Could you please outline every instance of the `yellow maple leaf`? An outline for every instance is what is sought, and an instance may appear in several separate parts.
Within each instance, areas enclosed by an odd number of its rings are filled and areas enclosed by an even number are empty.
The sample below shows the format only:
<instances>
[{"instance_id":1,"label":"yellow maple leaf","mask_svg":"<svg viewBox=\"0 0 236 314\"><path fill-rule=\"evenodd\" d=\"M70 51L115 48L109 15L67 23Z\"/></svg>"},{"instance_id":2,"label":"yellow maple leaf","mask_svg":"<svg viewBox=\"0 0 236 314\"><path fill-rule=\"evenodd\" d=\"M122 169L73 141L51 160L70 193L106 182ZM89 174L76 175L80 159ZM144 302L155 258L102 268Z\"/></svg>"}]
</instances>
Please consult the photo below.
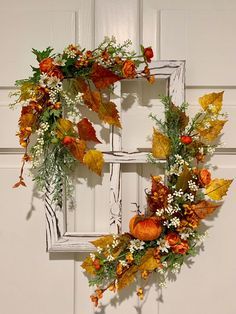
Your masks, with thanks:
<instances>
[{"instance_id":1,"label":"yellow maple leaf","mask_svg":"<svg viewBox=\"0 0 236 314\"><path fill-rule=\"evenodd\" d=\"M211 141L215 140L220 133L224 125L227 121L228 120L212 120L214 121L209 121L210 127L205 129L206 128L198 128L198 131L201 137L206 140Z\"/></svg>"},{"instance_id":2,"label":"yellow maple leaf","mask_svg":"<svg viewBox=\"0 0 236 314\"><path fill-rule=\"evenodd\" d=\"M96 173L100 176L101 176L101 172L103 167L104 162L103 153L97 150L90 150L88 151L87 151L83 158L83 162L88 168Z\"/></svg>"},{"instance_id":3,"label":"yellow maple leaf","mask_svg":"<svg viewBox=\"0 0 236 314\"><path fill-rule=\"evenodd\" d=\"M99 247L103 249L107 247L107 245L111 245L113 241L114 240L112 235L106 235L108 236L104 236L93 241L90 242L96 247Z\"/></svg>"},{"instance_id":4,"label":"yellow maple leaf","mask_svg":"<svg viewBox=\"0 0 236 314\"><path fill-rule=\"evenodd\" d=\"M170 152L170 142L169 138L165 135L161 133L154 128L153 130L152 147L152 153L155 158L166 158L169 156Z\"/></svg>"},{"instance_id":5,"label":"yellow maple leaf","mask_svg":"<svg viewBox=\"0 0 236 314\"><path fill-rule=\"evenodd\" d=\"M176 183L176 189L178 190L182 189L184 192L188 187L188 182L191 178L192 176L191 172L187 166L185 165L184 165L182 173L179 175Z\"/></svg>"},{"instance_id":6,"label":"yellow maple leaf","mask_svg":"<svg viewBox=\"0 0 236 314\"><path fill-rule=\"evenodd\" d=\"M218 201L216 200L220 200L226 195L229 188L233 180L217 179L213 179L210 184L206 187L206 195L207 195L212 199Z\"/></svg>"},{"instance_id":7,"label":"yellow maple leaf","mask_svg":"<svg viewBox=\"0 0 236 314\"><path fill-rule=\"evenodd\" d=\"M33 95L34 97L36 91L36 87L35 83L29 82L27 81L23 83L20 88L20 96L19 101L25 101L29 99L33 98Z\"/></svg>"},{"instance_id":8,"label":"yellow maple leaf","mask_svg":"<svg viewBox=\"0 0 236 314\"><path fill-rule=\"evenodd\" d=\"M67 134L68 136L68 133L73 131L73 123L69 120L63 118L59 118L61 119L58 119L57 124L57 136L59 139L63 139Z\"/></svg>"},{"instance_id":9,"label":"yellow maple leaf","mask_svg":"<svg viewBox=\"0 0 236 314\"><path fill-rule=\"evenodd\" d=\"M149 248L146 252L144 256L141 259L139 269L142 271L146 270L147 271L153 271L159 267L161 263L160 262L159 260L154 257L154 254L155 248Z\"/></svg>"},{"instance_id":10,"label":"yellow maple leaf","mask_svg":"<svg viewBox=\"0 0 236 314\"><path fill-rule=\"evenodd\" d=\"M132 265L131 267L126 270L118 280L118 290L120 290L129 285L132 284L135 278L135 275L138 270L139 269L137 265Z\"/></svg>"},{"instance_id":11,"label":"yellow maple leaf","mask_svg":"<svg viewBox=\"0 0 236 314\"><path fill-rule=\"evenodd\" d=\"M81 266L82 268L86 270L86 272L92 275L95 275L96 273L95 266L94 268L93 261L89 255L83 262Z\"/></svg>"},{"instance_id":12,"label":"yellow maple leaf","mask_svg":"<svg viewBox=\"0 0 236 314\"><path fill-rule=\"evenodd\" d=\"M209 111L214 114L218 114L221 111L222 107L222 103L224 91L217 93L213 93L207 94L199 98L199 102L202 107L205 111Z\"/></svg>"}]
</instances>

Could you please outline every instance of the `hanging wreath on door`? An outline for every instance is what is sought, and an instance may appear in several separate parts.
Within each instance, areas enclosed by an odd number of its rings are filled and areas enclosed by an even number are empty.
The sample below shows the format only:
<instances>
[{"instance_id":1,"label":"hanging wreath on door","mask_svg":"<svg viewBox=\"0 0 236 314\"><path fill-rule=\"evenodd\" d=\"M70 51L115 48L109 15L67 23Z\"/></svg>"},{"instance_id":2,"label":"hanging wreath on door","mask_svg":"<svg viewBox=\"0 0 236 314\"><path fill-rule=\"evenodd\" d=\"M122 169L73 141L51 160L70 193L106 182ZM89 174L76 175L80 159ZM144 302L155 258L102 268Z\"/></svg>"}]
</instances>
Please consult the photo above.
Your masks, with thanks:
<instances>
[{"instance_id":1,"label":"hanging wreath on door","mask_svg":"<svg viewBox=\"0 0 236 314\"><path fill-rule=\"evenodd\" d=\"M96 251L86 258L82 266L91 277L89 284L97 287L91 298L96 307L106 290L118 291L130 285L140 275L144 281L144 285L138 288L137 293L140 299L144 298L145 283L152 272L157 272L159 276L159 285L164 286L169 273L178 273L184 261L198 253L199 244L205 235L198 230L202 220L215 211L221 204L221 200L225 196L232 181L218 178L212 179L210 171L204 165L206 158L213 153L216 146L215 142L220 135L226 120L225 115L221 113L222 108L223 92L205 95L198 100L202 108L191 120L186 112L187 104L175 106L169 96L162 99L165 117L163 121L151 114L155 124L152 142L152 152L149 156L149 161L157 164L159 159L166 159L165 183L160 176L151 176L151 189L146 193L147 205L143 212L138 212L131 220L129 233L105 236L93 241ZM19 90L13 95L18 97L13 105L18 104L22 105L18 135L21 146L25 148L19 180L13 187L25 186L23 175L24 166L26 162L32 161L33 178L40 189L45 189L49 181L53 187L53 202L62 204L61 185L64 180L68 196L71 188L69 179L77 160L101 176L104 155L98 150L90 147L90 143L100 143L92 123L80 112L79 107L84 105L96 113L101 121L117 127L121 127L119 114L114 103L102 97L102 90L111 89L116 81L144 77L152 84L155 80L150 71L148 64L153 56L152 47L141 47L141 56L129 51L130 40L121 45L116 43L114 38L107 38L93 52L73 45L68 46L61 54L54 54L50 47L41 52L33 49L39 63L39 67L33 67L33 76L28 79L15 82ZM143 70L138 72L137 67L143 63Z\"/></svg>"}]
</instances>

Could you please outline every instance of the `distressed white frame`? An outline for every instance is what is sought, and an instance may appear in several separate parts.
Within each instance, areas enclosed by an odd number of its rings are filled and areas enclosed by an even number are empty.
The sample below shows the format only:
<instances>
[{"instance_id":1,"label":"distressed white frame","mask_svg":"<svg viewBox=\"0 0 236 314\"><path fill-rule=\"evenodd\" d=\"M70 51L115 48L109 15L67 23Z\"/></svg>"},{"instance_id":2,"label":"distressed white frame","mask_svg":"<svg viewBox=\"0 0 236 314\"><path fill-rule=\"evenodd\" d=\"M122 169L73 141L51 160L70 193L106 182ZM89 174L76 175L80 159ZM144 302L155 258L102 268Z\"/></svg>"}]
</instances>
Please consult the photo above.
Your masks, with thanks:
<instances>
[{"instance_id":1,"label":"distressed white frame","mask_svg":"<svg viewBox=\"0 0 236 314\"><path fill-rule=\"evenodd\" d=\"M110 233L118 233L122 231L121 179L120 170L122 163L147 163L147 154L149 153L136 151L132 152L125 152L121 151L121 133L116 127L112 127L110 135L110 152L104 152L105 162L110 164L110 187L109 191L110 195L109 199L110 223ZM66 206L60 209L56 209L51 205L50 192L49 189L45 195L46 232L47 238L47 250L50 252L78 252L93 251L95 247L89 242L104 234L92 232L90 233L74 232L67 232L66 213ZM150 63L151 74L154 74L158 80L158 78L167 80L167 95L171 96L173 101L176 105L180 105L185 99L185 61L158 61ZM119 81L115 86L114 94L121 96L121 83ZM116 104L119 113L121 109L121 97L113 99ZM159 162L166 162L163 160Z\"/></svg>"}]
</instances>

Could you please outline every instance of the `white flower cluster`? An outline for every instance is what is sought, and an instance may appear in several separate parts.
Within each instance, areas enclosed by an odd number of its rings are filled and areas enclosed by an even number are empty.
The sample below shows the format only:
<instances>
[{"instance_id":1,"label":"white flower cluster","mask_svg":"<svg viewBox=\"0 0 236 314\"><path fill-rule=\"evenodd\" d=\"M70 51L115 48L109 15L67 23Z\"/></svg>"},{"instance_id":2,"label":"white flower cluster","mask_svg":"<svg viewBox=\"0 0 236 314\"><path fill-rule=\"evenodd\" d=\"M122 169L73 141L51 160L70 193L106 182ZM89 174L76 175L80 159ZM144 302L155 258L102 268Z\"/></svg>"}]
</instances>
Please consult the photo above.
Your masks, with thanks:
<instances>
[{"instance_id":1,"label":"white flower cluster","mask_svg":"<svg viewBox=\"0 0 236 314\"><path fill-rule=\"evenodd\" d=\"M113 261L115 259L112 255L108 255L106 259L108 259L106 260L110 262Z\"/></svg>"},{"instance_id":2,"label":"white flower cluster","mask_svg":"<svg viewBox=\"0 0 236 314\"><path fill-rule=\"evenodd\" d=\"M134 253L135 250L143 250L144 248L145 242L138 239L135 239L130 241L129 251L132 253Z\"/></svg>"},{"instance_id":3,"label":"white flower cluster","mask_svg":"<svg viewBox=\"0 0 236 314\"><path fill-rule=\"evenodd\" d=\"M113 237L112 248L116 248L119 244L120 243L118 239L116 238L119 237L115 234L113 234Z\"/></svg>"},{"instance_id":4,"label":"white flower cluster","mask_svg":"<svg viewBox=\"0 0 236 314\"><path fill-rule=\"evenodd\" d=\"M182 157L183 156L181 156L177 154L174 155L175 160L175 164L170 166L170 167L169 171L166 171L166 175L173 175L173 174L178 176L182 173L183 169L183 167L184 165L189 166L189 163L185 161Z\"/></svg>"},{"instance_id":5,"label":"white flower cluster","mask_svg":"<svg viewBox=\"0 0 236 314\"><path fill-rule=\"evenodd\" d=\"M194 202L194 200L195 196L191 193L185 193L184 195L184 199L185 201L189 200L190 202Z\"/></svg>"},{"instance_id":6,"label":"white flower cluster","mask_svg":"<svg viewBox=\"0 0 236 314\"><path fill-rule=\"evenodd\" d=\"M73 50L71 45L69 45L69 46L65 48L63 52L66 54L67 54L67 56L71 58L75 58L76 56L76 51L82 49L78 46L74 46L73 48L74 48Z\"/></svg>"},{"instance_id":7,"label":"white flower cluster","mask_svg":"<svg viewBox=\"0 0 236 314\"><path fill-rule=\"evenodd\" d=\"M45 132L49 129L49 125L46 121L45 123L41 123L38 130L36 130L36 132L38 136L36 143L34 146L34 155L32 167L34 168L38 167L40 163L40 159L43 153L44 140L44 136Z\"/></svg>"},{"instance_id":8,"label":"white flower cluster","mask_svg":"<svg viewBox=\"0 0 236 314\"><path fill-rule=\"evenodd\" d=\"M121 266L125 267L129 264L124 260L119 260L119 262L121 265Z\"/></svg>"},{"instance_id":9,"label":"white flower cluster","mask_svg":"<svg viewBox=\"0 0 236 314\"><path fill-rule=\"evenodd\" d=\"M180 270L181 266L179 263L174 263L173 265L173 269L171 271L173 274L177 274Z\"/></svg>"},{"instance_id":10,"label":"white flower cluster","mask_svg":"<svg viewBox=\"0 0 236 314\"><path fill-rule=\"evenodd\" d=\"M156 216L161 217L164 213L165 212L164 208L160 208L162 209L158 209L156 212Z\"/></svg>"},{"instance_id":11,"label":"white flower cluster","mask_svg":"<svg viewBox=\"0 0 236 314\"><path fill-rule=\"evenodd\" d=\"M79 104L83 104L83 94L79 92L78 93L75 97L74 99L70 98L68 94L65 92L61 93L61 94L64 100L65 104L65 105L68 109L67 116L73 120L73 122L76 122L76 120L80 120L82 116L77 105Z\"/></svg>"},{"instance_id":12,"label":"white flower cluster","mask_svg":"<svg viewBox=\"0 0 236 314\"><path fill-rule=\"evenodd\" d=\"M175 206L169 205L168 204L167 208L165 208L165 212L169 215L173 215L175 213L180 211L181 209L178 204L173 205Z\"/></svg>"},{"instance_id":13,"label":"white flower cluster","mask_svg":"<svg viewBox=\"0 0 236 314\"><path fill-rule=\"evenodd\" d=\"M177 197L182 197L183 193L183 191L184 190L180 189L179 190L174 192L173 195Z\"/></svg>"},{"instance_id":14,"label":"white flower cluster","mask_svg":"<svg viewBox=\"0 0 236 314\"><path fill-rule=\"evenodd\" d=\"M167 200L168 204L172 203L174 198L172 194L168 194L167 196Z\"/></svg>"},{"instance_id":15,"label":"white flower cluster","mask_svg":"<svg viewBox=\"0 0 236 314\"><path fill-rule=\"evenodd\" d=\"M178 217L174 217L172 218L168 221L165 221L163 224L168 227L168 228L173 227L177 228L180 224L180 219Z\"/></svg>"},{"instance_id":16,"label":"white flower cluster","mask_svg":"<svg viewBox=\"0 0 236 314\"><path fill-rule=\"evenodd\" d=\"M189 189L192 191L196 191L200 188L196 185L196 183L191 180L189 180L188 183Z\"/></svg>"}]
</instances>

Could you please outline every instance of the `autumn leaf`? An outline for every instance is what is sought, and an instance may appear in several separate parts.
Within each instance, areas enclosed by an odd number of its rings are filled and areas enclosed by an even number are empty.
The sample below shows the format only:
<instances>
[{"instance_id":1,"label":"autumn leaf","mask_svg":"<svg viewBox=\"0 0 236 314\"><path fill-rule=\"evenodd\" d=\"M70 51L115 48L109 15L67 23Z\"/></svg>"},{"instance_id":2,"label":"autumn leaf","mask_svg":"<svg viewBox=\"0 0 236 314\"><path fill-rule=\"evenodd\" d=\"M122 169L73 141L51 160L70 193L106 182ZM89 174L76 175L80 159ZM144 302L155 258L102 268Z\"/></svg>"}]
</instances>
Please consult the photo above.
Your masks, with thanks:
<instances>
[{"instance_id":1,"label":"autumn leaf","mask_svg":"<svg viewBox=\"0 0 236 314\"><path fill-rule=\"evenodd\" d=\"M198 131L201 137L206 140L211 141L215 140L220 133L224 125L227 121L228 120L212 120L214 121L209 121L210 127L206 129L204 128L198 128Z\"/></svg>"},{"instance_id":2,"label":"autumn leaf","mask_svg":"<svg viewBox=\"0 0 236 314\"><path fill-rule=\"evenodd\" d=\"M85 154L86 145L85 141L76 139L76 140L69 144L68 147L72 155L78 160L83 163L83 159Z\"/></svg>"},{"instance_id":3,"label":"autumn leaf","mask_svg":"<svg viewBox=\"0 0 236 314\"><path fill-rule=\"evenodd\" d=\"M108 236L104 236L97 239L93 241L90 242L96 247L99 247L103 249L104 249L108 246L106 245L111 245L114 239L112 235L106 235Z\"/></svg>"},{"instance_id":4,"label":"autumn leaf","mask_svg":"<svg viewBox=\"0 0 236 314\"><path fill-rule=\"evenodd\" d=\"M206 187L206 195L207 195L212 199L218 201L216 200L220 200L226 195L229 188L233 180L217 179L213 179L210 184Z\"/></svg>"},{"instance_id":5,"label":"autumn leaf","mask_svg":"<svg viewBox=\"0 0 236 314\"><path fill-rule=\"evenodd\" d=\"M92 111L97 112L98 112L102 102L101 97L101 96L100 92L96 91L92 91L88 89L84 92L83 97L83 98L85 105L87 105Z\"/></svg>"},{"instance_id":6,"label":"autumn leaf","mask_svg":"<svg viewBox=\"0 0 236 314\"><path fill-rule=\"evenodd\" d=\"M178 190L182 189L182 191L185 191L188 187L188 182L192 177L191 171L189 169L186 165L183 166L183 170L182 172L178 177L176 184L176 189Z\"/></svg>"},{"instance_id":7,"label":"autumn leaf","mask_svg":"<svg viewBox=\"0 0 236 314\"><path fill-rule=\"evenodd\" d=\"M144 270L149 271L153 271L159 267L161 263L160 262L159 260L154 257L154 254L155 248L149 248L141 259L139 269L143 271Z\"/></svg>"},{"instance_id":8,"label":"autumn leaf","mask_svg":"<svg viewBox=\"0 0 236 314\"><path fill-rule=\"evenodd\" d=\"M115 103L111 102L107 102L105 103L101 103L98 113L99 118L104 122L108 123L108 124L116 126L120 128L121 128L121 122L120 124L119 114L117 109Z\"/></svg>"},{"instance_id":9,"label":"autumn leaf","mask_svg":"<svg viewBox=\"0 0 236 314\"><path fill-rule=\"evenodd\" d=\"M87 141L93 141L97 143L102 143L97 139L96 135L96 132L92 124L87 118L83 118L82 120L77 123L78 131L80 139Z\"/></svg>"},{"instance_id":10,"label":"autumn leaf","mask_svg":"<svg viewBox=\"0 0 236 314\"><path fill-rule=\"evenodd\" d=\"M82 268L86 270L86 272L90 274L91 275L95 275L96 273L95 267L94 266L93 261L89 255L83 262L81 266Z\"/></svg>"},{"instance_id":11,"label":"autumn leaf","mask_svg":"<svg viewBox=\"0 0 236 314\"><path fill-rule=\"evenodd\" d=\"M27 187L26 186L25 182L21 179L11 187L16 188L18 187L21 186Z\"/></svg>"},{"instance_id":12,"label":"autumn leaf","mask_svg":"<svg viewBox=\"0 0 236 314\"><path fill-rule=\"evenodd\" d=\"M25 113L21 115L19 122L20 128L32 127L36 119L36 117L31 113Z\"/></svg>"},{"instance_id":13,"label":"autumn leaf","mask_svg":"<svg viewBox=\"0 0 236 314\"><path fill-rule=\"evenodd\" d=\"M97 89L104 89L122 78L115 74L111 71L97 63L94 63L92 67L92 71L91 78L94 84Z\"/></svg>"},{"instance_id":14,"label":"autumn leaf","mask_svg":"<svg viewBox=\"0 0 236 314\"><path fill-rule=\"evenodd\" d=\"M118 290L120 290L133 283L134 279L135 279L135 275L138 270L138 266L136 265L132 265L131 267L126 270L118 280Z\"/></svg>"},{"instance_id":15,"label":"autumn leaf","mask_svg":"<svg viewBox=\"0 0 236 314\"><path fill-rule=\"evenodd\" d=\"M153 129L154 133L153 132L152 145L152 153L155 158L166 158L169 156L170 152L170 142L169 138L165 135L161 133L155 129Z\"/></svg>"},{"instance_id":16,"label":"autumn leaf","mask_svg":"<svg viewBox=\"0 0 236 314\"><path fill-rule=\"evenodd\" d=\"M178 122L178 123L180 130L184 130L187 125L188 125L189 119L189 118L184 111L180 110L180 109L177 105L176 107L173 103L170 105L170 109L174 115L173 115ZM167 123L169 123L168 119L167 118ZM171 124L171 121L170 122Z\"/></svg>"},{"instance_id":17,"label":"autumn leaf","mask_svg":"<svg viewBox=\"0 0 236 314\"><path fill-rule=\"evenodd\" d=\"M84 156L83 161L83 162L88 168L96 173L100 176L101 176L101 172L103 167L104 162L103 153L97 150L89 150L89 152L88 150Z\"/></svg>"},{"instance_id":18,"label":"autumn leaf","mask_svg":"<svg viewBox=\"0 0 236 314\"><path fill-rule=\"evenodd\" d=\"M209 201L203 200L198 203L192 206L193 209L197 216L201 219L203 219L210 214L214 212L214 210L220 206L220 205L214 203Z\"/></svg>"},{"instance_id":19,"label":"autumn leaf","mask_svg":"<svg viewBox=\"0 0 236 314\"><path fill-rule=\"evenodd\" d=\"M73 132L73 123L69 120L63 118L59 118L61 119L58 119L56 128L57 130L57 137L60 139L62 139L67 135L72 132Z\"/></svg>"},{"instance_id":20,"label":"autumn leaf","mask_svg":"<svg viewBox=\"0 0 236 314\"><path fill-rule=\"evenodd\" d=\"M19 102L26 101L27 101L27 100L32 98L36 90L36 86L35 83L27 81L23 83L20 87L20 95Z\"/></svg>"},{"instance_id":21,"label":"autumn leaf","mask_svg":"<svg viewBox=\"0 0 236 314\"><path fill-rule=\"evenodd\" d=\"M113 253L112 254L114 258L117 258L120 254L123 250L124 251L132 238L130 234L129 233L125 233L121 235L120 235L118 239L119 240L119 244L113 249Z\"/></svg>"},{"instance_id":22,"label":"autumn leaf","mask_svg":"<svg viewBox=\"0 0 236 314\"><path fill-rule=\"evenodd\" d=\"M222 108L222 104L224 91L217 93L213 93L207 94L199 98L199 102L203 109L206 111L208 110L214 114L218 114L221 110Z\"/></svg>"}]
</instances>

